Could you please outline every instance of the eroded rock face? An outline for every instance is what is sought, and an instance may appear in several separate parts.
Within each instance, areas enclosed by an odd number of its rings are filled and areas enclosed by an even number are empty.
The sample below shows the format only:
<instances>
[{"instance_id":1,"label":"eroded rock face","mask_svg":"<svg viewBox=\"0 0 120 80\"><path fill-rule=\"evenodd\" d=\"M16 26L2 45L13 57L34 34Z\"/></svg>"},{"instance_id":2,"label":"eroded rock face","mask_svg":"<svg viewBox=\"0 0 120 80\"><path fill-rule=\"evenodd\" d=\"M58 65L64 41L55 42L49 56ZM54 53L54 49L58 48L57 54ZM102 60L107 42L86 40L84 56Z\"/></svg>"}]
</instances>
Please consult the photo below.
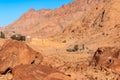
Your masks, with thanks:
<instances>
[{"instance_id":1,"label":"eroded rock face","mask_svg":"<svg viewBox=\"0 0 120 80\"><path fill-rule=\"evenodd\" d=\"M112 68L117 66L120 67L119 63L120 65L120 49L113 47L101 47L103 48L98 48L93 57L93 60L92 64L93 62L95 66L99 66L103 67Z\"/></svg>"},{"instance_id":2,"label":"eroded rock face","mask_svg":"<svg viewBox=\"0 0 120 80\"><path fill-rule=\"evenodd\" d=\"M0 73L4 73L8 68L12 68L18 65L25 64L31 64L32 62L36 62L37 59L37 64L39 64L42 60L42 55L39 53L35 51L23 42L21 42L14 40L9 40L7 41L6 42L2 47L0 51Z\"/></svg>"},{"instance_id":3,"label":"eroded rock face","mask_svg":"<svg viewBox=\"0 0 120 80\"><path fill-rule=\"evenodd\" d=\"M54 69L50 68L46 66L41 65L37 65L31 64L33 65L21 65L17 66L12 70L13 74L13 80L70 80L68 76L66 76L63 74Z\"/></svg>"}]
</instances>

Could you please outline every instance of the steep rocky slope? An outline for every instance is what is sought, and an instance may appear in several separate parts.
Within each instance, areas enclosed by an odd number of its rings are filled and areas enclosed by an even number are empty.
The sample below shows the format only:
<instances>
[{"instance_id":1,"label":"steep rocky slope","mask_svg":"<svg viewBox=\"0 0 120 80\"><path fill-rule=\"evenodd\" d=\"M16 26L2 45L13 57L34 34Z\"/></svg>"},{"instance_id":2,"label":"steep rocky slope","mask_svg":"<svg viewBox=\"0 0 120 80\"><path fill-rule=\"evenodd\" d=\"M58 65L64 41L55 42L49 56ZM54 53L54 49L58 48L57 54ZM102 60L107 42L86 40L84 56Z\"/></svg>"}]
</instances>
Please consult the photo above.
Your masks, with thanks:
<instances>
[{"instance_id":1,"label":"steep rocky slope","mask_svg":"<svg viewBox=\"0 0 120 80\"><path fill-rule=\"evenodd\" d=\"M65 28L65 30L64 30L62 35L56 36L54 36L54 39L59 40L57 39L61 40L60 39L68 41L70 40L74 40L74 43L76 43L84 44L88 47L92 49L97 48L103 46L115 46L119 47L120 41L120 27L119 23L120 23L119 19L120 19L119 13L120 9L119 10L120 1L118 0L109 0L104 3L101 3L94 7L93 6L91 11L90 11L84 16L80 19L72 23L72 24Z\"/></svg>"},{"instance_id":2,"label":"steep rocky slope","mask_svg":"<svg viewBox=\"0 0 120 80\"><path fill-rule=\"evenodd\" d=\"M87 45L90 48L95 48L94 46L96 46L96 48L101 46L115 46L119 47L120 41L120 27L119 23L120 19L119 12L120 11L119 7L120 1L118 0L75 0L74 2L70 3L67 5L61 6L63 7L54 10L44 9L36 11L37 10L32 9L27 12L21 16L18 20L13 23L9 25L4 29L7 34L10 35L14 32L19 33L26 35L30 35L34 37L47 38L51 36L52 40L64 40L68 41L71 40L76 43L76 42L79 43Z\"/></svg>"},{"instance_id":3,"label":"steep rocky slope","mask_svg":"<svg viewBox=\"0 0 120 80\"><path fill-rule=\"evenodd\" d=\"M36 11L37 10L31 9L20 17L18 20L9 25L5 28L5 32L9 34L15 31L16 33L20 33L24 34L29 35L40 37L46 37L51 36L62 33L66 27L77 20L82 18L83 16L87 15L90 10L91 12L91 10L94 6L98 6L96 5L103 3L103 4L107 1L101 0L75 0L75 1L68 4L69 5L64 5L60 8L54 10L44 9Z\"/></svg>"}]
</instances>

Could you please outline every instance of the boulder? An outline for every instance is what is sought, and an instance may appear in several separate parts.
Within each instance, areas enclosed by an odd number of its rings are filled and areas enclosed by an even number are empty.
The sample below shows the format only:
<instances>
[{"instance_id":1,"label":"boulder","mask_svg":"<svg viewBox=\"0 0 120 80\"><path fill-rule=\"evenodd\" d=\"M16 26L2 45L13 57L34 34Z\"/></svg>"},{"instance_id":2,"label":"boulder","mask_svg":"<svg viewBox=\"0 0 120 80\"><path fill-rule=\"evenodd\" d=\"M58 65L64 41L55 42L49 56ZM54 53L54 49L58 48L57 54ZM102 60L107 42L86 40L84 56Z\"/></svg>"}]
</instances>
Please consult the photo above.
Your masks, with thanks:
<instances>
[{"instance_id":1,"label":"boulder","mask_svg":"<svg viewBox=\"0 0 120 80\"><path fill-rule=\"evenodd\" d=\"M93 58L91 63L93 64L91 65L104 67L108 68L112 68L117 66L120 67L119 63L120 65L120 49L115 47L100 47L102 48L98 48L94 54Z\"/></svg>"},{"instance_id":2,"label":"boulder","mask_svg":"<svg viewBox=\"0 0 120 80\"><path fill-rule=\"evenodd\" d=\"M0 73L4 73L8 70L18 65L25 64L30 64L36 62L37 59L37 64L39 64L42 60L42 55L39 53L35 51L26 44L23 42L18 41L14 40L7 40L0 50Z\"/></svg>"},{"instance_id":3,"label":"boulder","mask_svg":"<svg viewBox=\"0 0 120 80\"><path fill-rule=\"evenodd\" d=\"M67 76L59 72L55 69L42 65L38 64L40 65L31 64L29 65L21 65L17 66L12 69L13 75L13 80L69 80L71 79Z\"/></svg>"}]
</instances>

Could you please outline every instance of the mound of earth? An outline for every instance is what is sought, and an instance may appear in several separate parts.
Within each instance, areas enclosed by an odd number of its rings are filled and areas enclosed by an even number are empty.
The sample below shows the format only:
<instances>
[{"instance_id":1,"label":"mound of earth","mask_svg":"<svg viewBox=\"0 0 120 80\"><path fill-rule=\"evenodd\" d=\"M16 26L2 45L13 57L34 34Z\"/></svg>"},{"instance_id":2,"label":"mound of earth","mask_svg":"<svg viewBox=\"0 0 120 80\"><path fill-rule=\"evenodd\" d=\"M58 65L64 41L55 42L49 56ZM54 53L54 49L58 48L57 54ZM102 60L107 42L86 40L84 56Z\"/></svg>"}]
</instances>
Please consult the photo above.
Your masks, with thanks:
<instances>
[{"instance_id":1,"label":"mound of earth","mask_svg":"<svg viewBox=\"0 0 120 80\"><path fill-rule=\"evenodd\" d=\"M2 47L0 51L0 73L5 73L7 70L12 68L18 65L29 64L36 62L34 63L39 64L42 60L42 55L39 53L35 51L26 44L24 42L20 42L15 40L7 40Z\"/></svg>"}]
</instances>

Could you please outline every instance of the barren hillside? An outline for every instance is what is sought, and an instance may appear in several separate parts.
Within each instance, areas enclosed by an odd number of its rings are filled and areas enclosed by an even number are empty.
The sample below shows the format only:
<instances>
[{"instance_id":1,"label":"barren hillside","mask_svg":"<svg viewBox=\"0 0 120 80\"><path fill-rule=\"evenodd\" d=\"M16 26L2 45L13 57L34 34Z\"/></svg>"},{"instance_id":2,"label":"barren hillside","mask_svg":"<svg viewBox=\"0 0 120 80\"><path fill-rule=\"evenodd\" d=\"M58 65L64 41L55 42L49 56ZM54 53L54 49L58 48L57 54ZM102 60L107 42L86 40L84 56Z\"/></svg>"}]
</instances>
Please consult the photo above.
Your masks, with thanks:
<instances>
[{"instance_id":1,"label":"barren hillside","mask_svg":"<svg viewBox=\"0 0 120 80\"><path fill-rule=\"evenodd\" d=\"M120 17L119 15L120 7L119 9L120 5L120 1L118 0L109 0L104 3L100 3L96 6L91 8L93 9L89 11L88 12L88 13L81 18L72 23L64 29L63 33L57 36L53 36L53 39L56 40L62 41L65 40L68 42L71 40L75 42L71 43L72 44L84 44L90 48L90 49L94 49L102 46L115 46L119 47L120 45L120 24L119 26L120 20L119 21Z\"/></svg>"},{"instance_id":2,"label":"barren hillside","mask_svg":"<svg viewBox=\"0 0 120 80\"><path fill-rule=\"evenodd\" d=\"M64 5L60 8L54 10L46 9L39 10L37 11L33 9L31 9L20 17L20 18L11 24L9 25L5 28L5 32L9 34L15 31L16 33L20 33L33 36L42 37L46 37L53 36L57 34L61 34L67 26L68 26L72 23L80 19L84 16L86 16L89 12L93 10L93 7L95 7L99 5L100 4L105 4L107 0L75 0L74 2L67 4L69 5Z\"/></svg>"}]
</instances>

